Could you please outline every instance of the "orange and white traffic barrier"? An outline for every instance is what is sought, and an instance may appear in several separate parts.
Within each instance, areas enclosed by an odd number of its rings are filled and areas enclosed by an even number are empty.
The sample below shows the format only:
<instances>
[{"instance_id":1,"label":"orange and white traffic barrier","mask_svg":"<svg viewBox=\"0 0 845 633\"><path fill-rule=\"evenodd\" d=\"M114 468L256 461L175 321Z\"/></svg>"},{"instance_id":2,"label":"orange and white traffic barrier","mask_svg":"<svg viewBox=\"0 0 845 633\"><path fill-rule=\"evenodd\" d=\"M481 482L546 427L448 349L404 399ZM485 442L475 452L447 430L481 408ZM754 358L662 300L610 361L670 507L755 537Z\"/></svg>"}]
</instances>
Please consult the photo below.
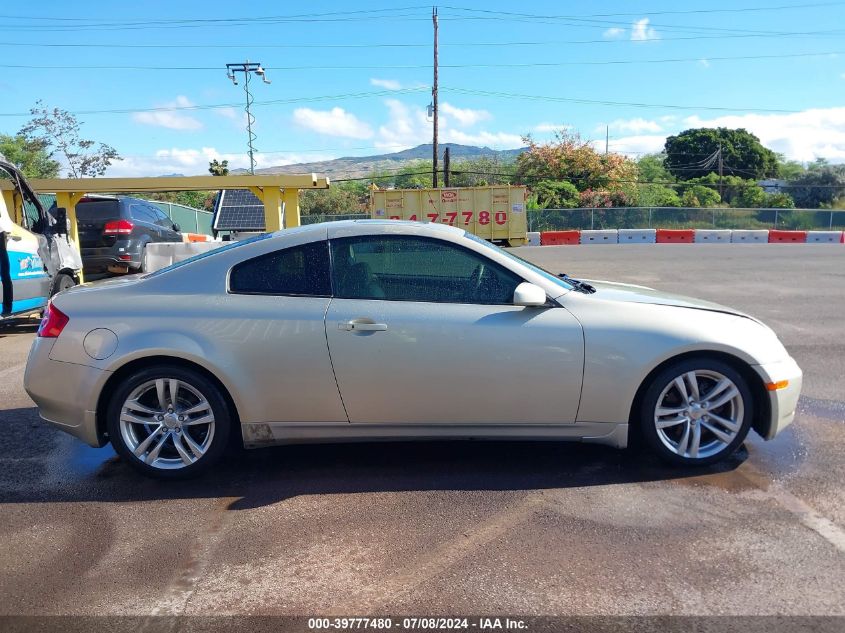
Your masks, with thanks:
<instances>
[{"instance_id":1,"label":"orange and white traffic barrier","mask_svg":"<svg viewBox=\"0 0 845 633\"><path fill-rule=\"evenodd\" d=\"M583 244L615 244L619 242L617 229L604 229L602 230L581 230L580 243Z\"/></svg>"},{"instance_id":2,"label":"orange and white traffic barrier","mask_svg":"<svg viewBox=\"0 0 845 633\"><path fill-rule=\"evenodd\" d=\"M693 243L695 231L692 229L657 229L656 234L656 243Z\"/></svg>"},{"instance_id":3,"label":"orange and white traffic barrier","mask_svg":"<svg viewBox=\"0 0 845 633\"><path fill-rule=\"evenodd\" d=\"M773 229L769 231L768 239L769 243L807 243L807 231L793 230L775 230Z\"/></svg>"},{"instance_id":4,"label":"orange and white traffic barrier","mask_svg":"<svg viewBox=\"0 0 845 633\"><path fill-rule=\"evenodd\" d=\"M562 231L547 231L541 232L541 245L576 245L580 243L580 231L576 230L566 230Z\"/></svg>"},{"instance_id":5,"label":"orange and white traffic barrier","mask_svg":"<svg viewBox=\"0 0 845 633\"><path fill-rule=\"evenodd\" d=\"M765 229L755 229L751 230L732 230L730 239L731 243L769 243L768 235L769 231Z\"/></svg>"},{"instance_id":6,"label":"orange and white traffic barrier","mask_svg":"<svg viewBox=\"0 0 845 633\"><path fill-rule=\"evenodd\" d=\"M730 243L732 231L727 229L694 229L694 243Z\"/></svg>"},{"instance_id":7,"label":"orange and white traffic barrier","mask_svg":"<svg viewBox=\"0 0 845 633\"><path fill-rule=\"evenodd\" d=\"M656 229L618 229L618 239L619 243L656 243Z\"/></svg>"},{"instance_id":8,"label":"orange and white traffic barrier","mask_svg":"<svg viewBox=\"0 0 845 633\"><path fill-rule=\"evenodd\" d=\"M808 231L806 239L807 243L842 243L843 239L843 231Z\"/></svg>"}]
</instances>

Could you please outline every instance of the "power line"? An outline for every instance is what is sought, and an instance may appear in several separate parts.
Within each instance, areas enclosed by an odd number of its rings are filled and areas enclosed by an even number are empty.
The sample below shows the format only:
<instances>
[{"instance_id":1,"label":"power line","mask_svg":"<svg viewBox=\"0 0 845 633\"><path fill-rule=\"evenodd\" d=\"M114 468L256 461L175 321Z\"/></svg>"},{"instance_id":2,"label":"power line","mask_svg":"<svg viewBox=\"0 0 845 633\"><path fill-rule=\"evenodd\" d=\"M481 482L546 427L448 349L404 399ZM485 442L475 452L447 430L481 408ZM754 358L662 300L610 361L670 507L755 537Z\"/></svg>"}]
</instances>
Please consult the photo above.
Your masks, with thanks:
<instances>
[{"instance_id":1,"label":"power line","mask_svg":"<svg viewBox=\"0 0 845 633\"><path fill-rule=\"evenodd\" d=\"M65 43L47 42L43 43L23 42L0 42L0 46L16 47L55 48L162 49L337 49L404 48L430 48L430 43L385 42L361 43L326 43L262 44L249 42L241 44L215 44L161 43L141 44L89 42L81 43ZM505 41L475 42L441 42L439 46L453 48L476 47L552 46L598 44L630 44L630 40L622 39L589 39L585 40ZM786 32L773 34L733 34L699 35L661 38L662 42L675 41L708 40L787 37L799 39L803 37L841 36L844 31L840 29Z\"/></svg>"},{"instance_id":2,"label":"power line","mask_svg":"<svg viewBox=\"0 0 845 633\"><path fill-rule=\"evenodd\" d=\"M590 105L621 106L644 108L655 108L714 111L745 111L769 113L787 113L791 114L801 112L797 110L762 108L692 105L646 103L642 102L629 102L602 100L559 97L544 95L532 95L470 89L455 87L441 87L441 89L452 93L482 96L559 102L576 103Z\"/></svg>"},{"instance_id":3,"label":"power line","mask_svg":"<svg viewBox=\"0 0 845 633\"><path fill-rule=\"evenodd\" d=\"M520 68L543 67L661 64L672 63L699 62L703 57L696 57L638 60L627 59L613 60L547 62L506 63L440 64L442 68ZM219 71L219 66L161 66L109 65L36 65L0 64L0 68L8 68L34 70L111 70L192 71L207 70ZM283 71L341 70L365 69L372 70L408 70L429 69L430 65L421 64L413 65L355 65L277 66L267 66L266 70ZM706 56L707 61L726 61L823 57L845 54L845 50L820 52L761 55L723 56Z\"/></svg>"},{"instance_id":4,"label":"power line","mask_svg":"<svg viewBox=\"0 0 845 633\"><path fill-rule=\"evenodd\" d=\"M262 101L254 101L252 105L259 106L280 105L298 103L305 103L332 100L366 98L417 93L428 89L428 85L411 88L396 90L370 91L366 92L291 98ZM71 114L78 115L101 114L119 114L151 112L193 111L220 109L240 107L240 103L222 103L218 104L208 104L175 106L164 106L148 108L131 108L92 110L80 110L72 111ZM29 112L19 113L0 113L0 117L28 117L33 115Z\"/></svg>"}]
</instances>

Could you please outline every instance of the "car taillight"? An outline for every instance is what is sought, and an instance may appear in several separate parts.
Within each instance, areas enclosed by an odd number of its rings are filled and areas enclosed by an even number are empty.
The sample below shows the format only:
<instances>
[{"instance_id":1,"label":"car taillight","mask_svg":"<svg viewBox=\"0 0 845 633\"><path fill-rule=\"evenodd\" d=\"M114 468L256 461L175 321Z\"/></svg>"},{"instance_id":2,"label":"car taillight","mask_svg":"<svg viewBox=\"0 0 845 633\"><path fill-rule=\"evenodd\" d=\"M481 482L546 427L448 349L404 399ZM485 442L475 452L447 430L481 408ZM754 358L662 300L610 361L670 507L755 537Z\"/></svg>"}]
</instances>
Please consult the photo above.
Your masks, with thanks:
<instances>
[{"instance_id":1,"label":"car taillight","mask_svg":"<svg viewBox=\"0 0 845 633\"><path fill-rule=\"evenodd\" d=\"M135 226L131 221L125 220L118 220L116 221L109 221L104 225L103 234L107 235L130 234Z\"/></svg>"},{"instance_id":2,"label":"car taillight","mask_svg":"<svg viewBox=\"0 0 845 633\"><path fill-rule=\"evenodd\" d=\"M48 303L36 335L43 338L55 338L59 336L69 321L69 317L55 307L50 303Z\"/></svg>"}]
</instances>

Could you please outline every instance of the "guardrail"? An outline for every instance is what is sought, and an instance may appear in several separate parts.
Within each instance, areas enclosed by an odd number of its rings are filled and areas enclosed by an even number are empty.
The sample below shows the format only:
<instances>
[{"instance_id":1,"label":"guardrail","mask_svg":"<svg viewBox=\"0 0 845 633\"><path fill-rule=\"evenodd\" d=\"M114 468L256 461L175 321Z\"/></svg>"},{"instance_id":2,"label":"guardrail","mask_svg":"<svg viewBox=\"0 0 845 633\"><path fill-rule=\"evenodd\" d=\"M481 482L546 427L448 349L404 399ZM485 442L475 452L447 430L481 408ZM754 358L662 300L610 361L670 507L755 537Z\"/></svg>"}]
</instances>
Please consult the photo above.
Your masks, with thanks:
<instances>
[{"instance_id":1,"label":"guardrail","mask_svg":"<svg viewBox=\"0 0 845 633\"><path fill-rule=\"evenodd\" d=\"M532 232L575 230L662 228L669 229L772 229L795 230L845 230L845 210L810 209L738 208L633 207L616 207L612 208L535 209L527 209L528 230Z\"/></svg>"}]
</instances>

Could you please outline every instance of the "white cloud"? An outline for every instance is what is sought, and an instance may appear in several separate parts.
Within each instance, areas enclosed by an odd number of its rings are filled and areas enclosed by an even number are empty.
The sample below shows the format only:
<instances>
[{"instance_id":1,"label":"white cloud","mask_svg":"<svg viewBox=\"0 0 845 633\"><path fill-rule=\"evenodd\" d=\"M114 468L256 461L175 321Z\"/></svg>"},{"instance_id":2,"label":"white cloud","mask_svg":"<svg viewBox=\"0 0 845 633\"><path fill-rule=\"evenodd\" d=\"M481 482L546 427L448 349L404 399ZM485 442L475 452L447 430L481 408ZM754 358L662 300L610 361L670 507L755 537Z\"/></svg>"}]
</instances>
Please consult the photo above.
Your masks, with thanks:
<instances>
[{"instance_id":1,"label":"white cloud","mask_svg":"<svg viewBox=\"0 0 845 633\"><path fill-rule=\"evenodd\" d=\"M385 101L388 110L388 121L378 128L375 145L380 148L391 151L396 151L425 143L430 143L432 139L432 125L424 108L410 107L397 99L389 99ZM503 149L523 146L521 135L505 132L494 132L483 130L470 133L456 128L451 124L454 119L460 128L469 120L477 121L477 111L453 108L451 114L439 118L439 141L492 147ZM476 113L470 117L464 114L463 123L454 112L472 112Z\"/></svg>"},{"instance_id":2,"label":"white cloud","mask_svg":"<svg viewBox=\"0 0 845 633\"><path fill-rule=\"evenodd\" d=\"M543 122L538 124L533 127L533 131L540 133L552 133L564 130L567 130L571 128L571 125L565 124L558 124L546 122Z\"/></svg>"},{"instance_id":3,"label":"white cloud","mask_svg":"<svg viewBox=\"0 0 845 633\"><path fill-rule=\"evenodd\" d=\"M369 80L371 85L378 87L384 88L388 90L399 90L403 87L400 82L396 80L386 79L372 78Z\"/></svg>"},{"instance_id":4,"label":"white cloud","mask_svg":"<svg viewBox=\"0 0 845 633\"><path fill-rule=\"evenodd\" d=\"M603 32L603 37L610 39L614 39L622 37L625 33L625 29L617 27L611 27Z\"/></svg>"},{"instance_id":5,"label":"white cloud","mask_svg":"<svg viewBox=\"0 0 845 633\"><path fill-rule=\"evenodd\" d=\"M708 59L704 58L703 58L699 60L699 65L700 65L705 68L709 68L711 65Z\"/></svg>"},{"instance_id":6,"label":"white cloud","mask_svg":"<svg viewBox=\"0 0 845 633\"><path fill-rule=\"evenodd\" d=\"M605 127L609 127L611 130L622 133L631 133L636 134L644 132L658 132L662 130L662 126L655 121L638 118L632 119L617 119L609 123L600 125L596 127L596 132L605 132Z\"/></svg>"},{"instance_id":7,"label":"white cloud","mask_svg":"<svg viewBox=\"0 0 845 633\"><path fill-rule=\"evenodd\" d=\"M477 133L466 133L460 130L448 129L441 135L442 142L449 142L461 144L488 147L498 149L508 149L519 148L524 146L521 135L502 132L493 132L481 131Z\"/></svg>"},{"instance_id":8,"label":"white cloud","mask_svg":"<svg viewBox=\"0 0 845 633\"><path fill-rule=\"evenodd\" d=\"M339 107L335 107L327 111L320 111L307 108L299 108L294 111L293 116L294 122L301 127L312 130L324 135L360 139L366 139L373 136L373 132L370 126L352 114Z\"/></svg>"},{"instance_id":9,"label":"white cloud","mask_svg":"<svg viewBox=\"0 0 845 633\"><path fill-rule=\"evenodd\" d=\"M759 137L763 145L794 160L811 161L818 157L824 157L836 162L845 162L845 107L805 110L797 113L781 114L757 114L753 113L721 116L711 119L703 119L698 116L691 116L684 119L685 127L715 127L744 128Z\"/></svg>"},{"instance_id":10,"label":"white cloud","mask_svg":"<svg viewBox=\"0 0 845 633\"><path fill-rule=\"evenodd\" d=\"M610 151L631 156L635 158L645 153L658 153L662 151L664 147L666 137L663 135L632 135L611 140L609 145ZM599 151L604 151L605 140L601 139L592 142L594 147Z\"/></svg>"},{"instance_id":11,"label":"white cloud","mask_svg":"<svg viewBox=\"0 0 845 633\"><path fill-rule=\"evenodd\" d=\"M204 126L199 120L195 118L175 110L158 110L160 111L142 112L137 112L132 114L132 120L141 124L177 130L196 130L200 129ZM190 107L194 105L187 97L181 95L176 97L175 101L162 104L155 107Z\"/></svg>"},{"instance_id":12,"label":"white cloud","mask_svg":"<svg viewBox=\"0 0 845 633\"><path fill-rule=\"evenodd\" d=\"M632 23L632 26L630 39L633 41L647 41L659 39L659 34L654 28L649 26L650 18L643 18Z\"/></svg>"},{"instance_id":13,"label":"white cloud","mask_svg":"<svg viewBox=\"0 0 845 633\"><path fill-rule=\"evenodd\" d=\"M457 108L446 102L440 104L440 109L446 114L454 118L460 126L468 127L474 125L480 121L492 119L492 115L487 110L478 110Z\"/></svg>"}]
</instances>

